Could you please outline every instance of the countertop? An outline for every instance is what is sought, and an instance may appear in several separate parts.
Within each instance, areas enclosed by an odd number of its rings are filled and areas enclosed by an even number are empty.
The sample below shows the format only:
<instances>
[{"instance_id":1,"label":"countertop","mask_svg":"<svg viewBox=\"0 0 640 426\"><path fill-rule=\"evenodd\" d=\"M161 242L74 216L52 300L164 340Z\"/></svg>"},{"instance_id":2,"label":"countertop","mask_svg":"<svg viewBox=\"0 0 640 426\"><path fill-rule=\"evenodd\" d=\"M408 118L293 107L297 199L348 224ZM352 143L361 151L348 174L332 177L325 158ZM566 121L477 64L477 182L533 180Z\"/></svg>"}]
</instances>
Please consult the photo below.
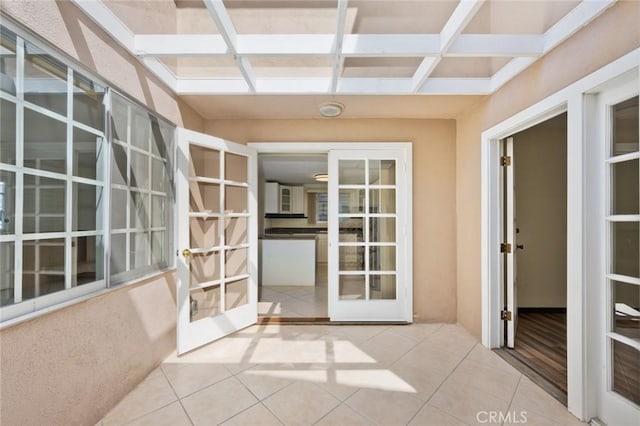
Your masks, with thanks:
<instances>
[{"instance_id":1,"label":"countertop","mask_svg":"<svg viewBox=\"0 0 640 426\"><path fill-rule=\"evenodd\" d=\"M299 234L278 234L277 235L271 234L260 237L260 239L271 240L313 240L316 238L316 234Z\"/></svg>"}]
</instances>

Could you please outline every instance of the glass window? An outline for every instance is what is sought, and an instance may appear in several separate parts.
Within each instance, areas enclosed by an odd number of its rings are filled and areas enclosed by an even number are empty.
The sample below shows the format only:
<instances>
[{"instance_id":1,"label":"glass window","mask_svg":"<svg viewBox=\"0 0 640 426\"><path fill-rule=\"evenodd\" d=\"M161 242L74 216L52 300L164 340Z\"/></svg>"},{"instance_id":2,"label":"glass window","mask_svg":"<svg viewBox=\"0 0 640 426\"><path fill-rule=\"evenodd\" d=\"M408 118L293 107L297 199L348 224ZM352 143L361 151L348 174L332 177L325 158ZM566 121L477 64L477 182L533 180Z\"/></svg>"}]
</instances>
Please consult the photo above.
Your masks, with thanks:
<instances>
[{"instance_id":1,"label":"glass window","mask_svg":"<svg viewBox=\"0 0 640 426\"><path fill-rule=\"evenodd\" d=\"M67 116L67 72L68 68L61 62L34 45L27 42L25 46L24 83L24 100L57 113L63 116Z\"/></svg>"},{"instance_id":2,"label":"glass window","mask_svg":"<svg viewBox=\"0 0 640 426\"><path fill-rule=\"evenodd\" d=\"M3 28L0 28L0 48L3 52L0 56L0 90L9 94L16 95L16 43L16 35L9 31Z\"/></svg>"},{"instance_id":3,"label":"glass window","mask_svg":"<svg viewBox=\"0 0 640 426\"><path fill-rule=\"evenodd\" d=\"M105 91L103 87L78 73L74 72L73 118L74 120L87 125L93 128L100 129L104 127L104 113L103 102Z\"/></svg>"},{"instance_id":4,"label":"glass window","mask_svg":"<svg viewBox=\"0 0 640 426\"><path fill-rule=\"evenodd\" d=\"M15 165L16 159L16 105L12 102L4 99L0 99L0 163Z\"/></svg>"}]
</instances>

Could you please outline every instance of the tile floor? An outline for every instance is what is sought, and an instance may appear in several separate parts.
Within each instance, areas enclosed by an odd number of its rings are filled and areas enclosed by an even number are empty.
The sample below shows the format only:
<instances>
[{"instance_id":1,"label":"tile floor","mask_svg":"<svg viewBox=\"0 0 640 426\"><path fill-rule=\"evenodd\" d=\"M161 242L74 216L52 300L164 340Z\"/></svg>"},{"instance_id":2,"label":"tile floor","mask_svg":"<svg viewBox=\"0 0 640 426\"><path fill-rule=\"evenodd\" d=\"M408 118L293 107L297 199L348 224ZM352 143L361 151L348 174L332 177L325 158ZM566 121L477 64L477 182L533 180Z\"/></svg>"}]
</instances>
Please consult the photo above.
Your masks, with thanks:
<instances>
[{"instance_id":1,"label":"tile floor","mask_svg":"<svg viewBox=\"0 0 640 426\"><path fill-rule=\"evenodd\" d=\"M284 425L423 425L522 424L525 418L527 425L564 425L581 424L566 408L496 355L482 346L460 326L449 324L415 324L403 326L281 326L277 325L253 326L180 357L170 356L104 418L98 425ZM500 412L504 421L489 423L489 416L499 419Z\"/></svg>"}]
</instances>

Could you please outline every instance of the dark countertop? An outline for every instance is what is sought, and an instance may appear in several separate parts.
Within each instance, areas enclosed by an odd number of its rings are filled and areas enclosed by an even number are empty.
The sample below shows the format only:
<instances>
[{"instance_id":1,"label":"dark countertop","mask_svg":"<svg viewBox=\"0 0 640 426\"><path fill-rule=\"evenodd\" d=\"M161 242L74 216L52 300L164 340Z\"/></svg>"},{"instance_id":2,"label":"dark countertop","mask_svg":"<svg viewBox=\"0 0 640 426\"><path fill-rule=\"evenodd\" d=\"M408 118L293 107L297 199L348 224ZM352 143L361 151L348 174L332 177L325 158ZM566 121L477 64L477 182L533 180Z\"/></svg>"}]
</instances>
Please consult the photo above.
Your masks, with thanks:
<instances>
[{"instance_id":1,"label":"dark countertop","mask_svg":"<svg viewBox=\"0 0 640 426\"><path fill-rule=\"evenodd\" d=\"M295 234L310 234L327 233L327 228L323 227L311 227L289 228L282 228L275 227L269 228L264 230L265 235L275 235L275 234L279 235L283 234L285 235L290 234L288 235Z\"/></svg>"},{"instance_id":2,"label":"dark countertop","mask_svg":"<svg viewBox=\"0 0 640 426\"><path fill-rule=\"evenodd\" d=\"M315 240L317 234L283 234L275 235L271 234L269 235L265 235L259 239L268 240Z\"/></svg>"}]
</instances>

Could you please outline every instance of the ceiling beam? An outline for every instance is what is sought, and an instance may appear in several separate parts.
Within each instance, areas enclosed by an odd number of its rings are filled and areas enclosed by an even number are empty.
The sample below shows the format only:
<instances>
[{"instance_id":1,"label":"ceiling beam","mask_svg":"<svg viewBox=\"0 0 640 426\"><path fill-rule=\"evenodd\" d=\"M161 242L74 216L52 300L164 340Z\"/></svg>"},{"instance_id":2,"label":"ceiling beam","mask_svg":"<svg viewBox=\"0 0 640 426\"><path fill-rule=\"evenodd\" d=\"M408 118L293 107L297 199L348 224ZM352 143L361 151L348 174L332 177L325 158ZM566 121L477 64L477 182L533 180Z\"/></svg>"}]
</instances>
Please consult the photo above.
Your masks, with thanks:
<instances>
[{"instance_id":1,"label":"ceiling beam","mask_svg":"<svg viewBox=\"0 0 640 426\"><path fill-rule=\"evenodd\" d=\"M426 57L415 72L412 79L412 90L417 92L437 66L441 59L442 55L446 54L450 46L452 45L456 38L464 29L484 3L484 0L461 0L440 33L440 47L439 56L435 58Z\"/></svg>"},{"instance_id":2,"label":"ceiling beam","mask_svg":"<svg viewBox=\"0 0 640 426\"><path fill-rule=\"evenodd\" d=\"M343 65L344 64L342 54L343 42L347 10L348 0L338 0L337 11L337 28L333 45L333 66L331 82L329 91L332 93L336 92L338 81L342 73Z\"/></svg>"},{"instance_id":3,"label":"ceiling beam","mask_svg":"<svg viewBox=\"0 0 640 426\"><path fill-rule=\"evenodd\" d=\"M253 94L256 90L256 77L252 67L248 59L238 54L237 49L237 35L230 17L222 0L203 0L204 3L211 17L214 21L229 50L229 53L233 55L235 61L249 89Z\"/></svg>"},{"instance_id":4,"label":"ceiling beam","mask_svg":"<svg viewBox=\"0 0 640 426\"><path fill-rule=\"evenodd\" d=\"M450 57L509 57L542 56L545 40L544 36L535 34L529 35L480 34L460 34L450 46L443 56Z\"/></svg>"}]
</instances>

